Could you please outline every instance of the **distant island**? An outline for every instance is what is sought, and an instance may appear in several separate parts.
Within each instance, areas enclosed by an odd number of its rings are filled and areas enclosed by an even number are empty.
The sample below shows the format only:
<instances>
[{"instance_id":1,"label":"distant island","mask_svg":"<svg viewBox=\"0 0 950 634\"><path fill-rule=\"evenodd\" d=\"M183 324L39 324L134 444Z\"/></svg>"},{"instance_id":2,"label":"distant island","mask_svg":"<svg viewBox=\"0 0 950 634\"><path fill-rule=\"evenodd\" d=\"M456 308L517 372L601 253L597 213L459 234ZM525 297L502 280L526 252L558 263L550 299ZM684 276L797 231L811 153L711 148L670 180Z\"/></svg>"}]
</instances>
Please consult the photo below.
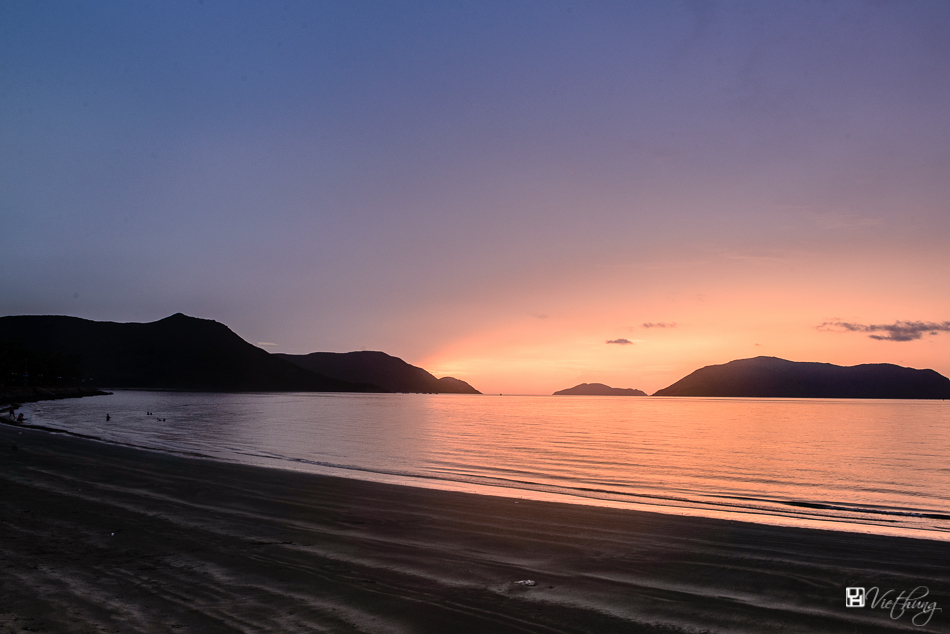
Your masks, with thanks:
<instances>
[{"instance_id":1,"label":"distant island","mask_svg":"<svg viewBox=\"0 0 950 634\"><path fill-rule=\"evenodd\" d=\"M555 392L554 395L576 395L599 396L647 396L647 394L641 390L629 388L615 388L599 383L583 383L568 389Z\"/></svg>"},{"instance_id":2,"label":"distant island","mask_svg":"<svg viewBox=\"0 0 950 634\"><path fill-rule=\"evenodd\" d=\"M697 370L668 387L655 392L652 396L755 397L788 398L857 398L880 399L950 399L950 379L930 369L921 370L889 364L867 364L852 366L840 366L826 363L794 362L774 357L761 356L756 358L737 360L725 364L708 366Z\"/></svg>"},{"instance_id":3,"label":"distant island","mask_svg":"<svg viewBox=\"0 0 950 634\"><path fill-rule=\"evenodd\" d=\"M306 370L339 380L374 384L389 392L406 393L445 393L480 394L480 392L464 381L450 377L437 378L422 368L411 365L399 358L377 351L359 351L344 353L316 352L304 355L296 355L279 353L274 356L292 363Z\"/></svg>"},{"instance_id":4,"label":"distant island","mask_svg":"<svg viewBox=\"0 0 950 634\"><path fill-rule=\"evenodd\" d=\"M465 382L449 377L438 379L422 369L383 353L316 353L312 355L274 355L249 343L220 322L178 314L150 323L101 322L66 316L0 316L0 351L4 351L0 372L0 397L7 393L10 401L25 401L23 389L58 387L56 394L73 394L65 387L106 387L238 392L249 391L391 392L405 391L479 393ZM305 366L327 367L328 374Z\"/></svg>"}]
</instances>

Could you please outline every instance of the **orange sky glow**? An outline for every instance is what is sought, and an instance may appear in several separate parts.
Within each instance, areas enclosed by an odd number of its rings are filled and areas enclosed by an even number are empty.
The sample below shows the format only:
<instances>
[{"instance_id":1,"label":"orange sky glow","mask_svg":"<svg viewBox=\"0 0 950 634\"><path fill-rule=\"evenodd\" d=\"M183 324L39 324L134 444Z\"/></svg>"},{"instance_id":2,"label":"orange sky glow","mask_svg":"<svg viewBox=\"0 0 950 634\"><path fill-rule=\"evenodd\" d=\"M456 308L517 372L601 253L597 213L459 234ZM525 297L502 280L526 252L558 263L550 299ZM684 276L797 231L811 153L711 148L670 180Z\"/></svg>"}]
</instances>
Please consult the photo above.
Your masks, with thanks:
<instances>
[{"instance_id":1,"label":"orange sky glow","mask_svg":"<svg viewBox=\"0 0 950 634\"><path fill-rule=\"evenodd\" d=\"M860 265L849 257L849 267L836 273L835 256L820 261L807 257L768 260L697 262L674 273L661 274L646 285L629 278L625 291L617 279L603 285L609 288L577 290L579 298L569 291L548 301L549 313L521 314L484 329L476 328L418 361L436 375L461 376L486 393L546 394L584 382L600 382L616 387L633 387L651 393L672 383L699 367L762 355L839 364L884 363L935 369L950 376L950 333L924 334L916 341L874 340L867 333L843 331L842 327L818 327L828 322L891 324L912 314L922 320L938 322L950 312L950 294L940 293L947 283L938 272L925 279L917 271L950 270L950 258L942 254L914 254L895 267L896 258L867 256ZM606 344L617 339L630 340L629 344ZM667 327L643 327L661 322Z\"/></svg>"}]
</instances>

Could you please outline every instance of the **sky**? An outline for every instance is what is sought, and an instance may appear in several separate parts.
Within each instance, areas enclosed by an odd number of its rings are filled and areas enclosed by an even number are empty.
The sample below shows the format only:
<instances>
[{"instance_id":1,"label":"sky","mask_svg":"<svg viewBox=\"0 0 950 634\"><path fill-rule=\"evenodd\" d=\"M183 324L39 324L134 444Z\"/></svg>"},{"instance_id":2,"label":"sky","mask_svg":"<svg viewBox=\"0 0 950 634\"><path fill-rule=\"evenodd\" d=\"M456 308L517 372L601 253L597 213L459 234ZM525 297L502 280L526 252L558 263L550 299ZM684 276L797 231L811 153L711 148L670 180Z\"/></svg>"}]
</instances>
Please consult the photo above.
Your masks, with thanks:
<instances>
[{"instance_id":1,"label":"sky","mask_svg":"<svg viewBox=\"0 0 950 634\"><path fill-rule=\"evenodd\" d=\"M0 314L63 314L99 320L148 322L179 312L225 323L243 338L272 352L382 350L439 375L453 375L488 393L546 394L586 381L653 392L706 365L762 355L846 365L884 362L950 372L950 2L463 2L0 1Z\"/></svg>"}]
</instances>

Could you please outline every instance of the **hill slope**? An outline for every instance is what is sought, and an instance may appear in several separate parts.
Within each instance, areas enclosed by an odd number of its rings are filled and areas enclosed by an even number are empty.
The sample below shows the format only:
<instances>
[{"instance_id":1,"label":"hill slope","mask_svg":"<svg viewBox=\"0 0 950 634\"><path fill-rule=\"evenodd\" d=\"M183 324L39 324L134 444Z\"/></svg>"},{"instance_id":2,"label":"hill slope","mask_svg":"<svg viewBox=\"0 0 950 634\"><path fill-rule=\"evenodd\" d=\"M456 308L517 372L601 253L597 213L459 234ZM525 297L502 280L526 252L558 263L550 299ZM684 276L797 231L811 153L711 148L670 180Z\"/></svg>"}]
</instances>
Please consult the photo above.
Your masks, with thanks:
<instances>
[{"instance_id":1,"label":"hill slope","mask_svg":"<svg viewBox=\"0 0 950 634\"><path fill-rule=\"evenodd\" d=\"M0 338L41 353L78 357L83 377L97 385L106 387L151 388L223 391L381 391L378 387L333 379L307 371L248 343L224 325L214 321L189 317L179 313L152 323L128 323L100 322L65 316L20 316L0 317Z\"/></svg>"},{"instance_id":2,"label":"hill slope","mask_svg":"<svg viewBox=\"0 0 950 634\"><path fill-rule=\"evenodd\" d=\"M466 382L450 377L437 378L425 370L407 363L401 359L379 351L358 351L346 353L316 352L305 355L275 354L275 356L295 364L304 369L344 381L371 383L391 392L418 393L456 393L481 394Z\"/></svg>"},{"instance_id":3,"label":"hill slope","mask_svg":"<svg viewBox=\"0 0 950 634\"><path fill-rule=\"evenodd\" d=\"M824 363L794 362L772 357L757 357L701 368L666 388L657 391L654 396L764 397L787 398L869 398L892 399L937 399L950 398L950 380L931 369L921 370L888 364L867 364L847 367Z\"/></svg>"},{"instance_id":4,"label":"hill slope","mask_svg":"<svg viewBox=\"0 0 950 634\"><path fill-rule=\"evenodd\" d=\"M646 396L646 394L640 390L629 388L615 388L599 383L583 383L571 388L555 392L554 395L583 395L606 396Z\"/></svg>"}]
</instances>

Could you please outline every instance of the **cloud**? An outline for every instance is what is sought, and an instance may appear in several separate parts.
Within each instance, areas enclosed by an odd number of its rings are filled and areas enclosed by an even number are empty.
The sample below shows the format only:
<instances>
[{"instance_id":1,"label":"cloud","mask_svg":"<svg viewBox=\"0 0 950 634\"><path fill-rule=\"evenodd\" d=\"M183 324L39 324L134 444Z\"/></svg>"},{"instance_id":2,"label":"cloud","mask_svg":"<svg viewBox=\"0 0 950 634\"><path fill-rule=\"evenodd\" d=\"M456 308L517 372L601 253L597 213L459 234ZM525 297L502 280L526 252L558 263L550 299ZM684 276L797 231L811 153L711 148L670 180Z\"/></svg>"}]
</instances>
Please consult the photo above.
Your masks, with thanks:
<instances>
[{"instance_id":1,"label":"cloud","mask_svg":"<svg viewBox=\"0 0 950 634\"><path fill-rule=\"evenodd\" d=\"M869 334L870 338L877 340L903 342L921 339L924 334L936 335L942 332L950 332L950 320L939 323L935 322L909 321L898 321L890 325L867 325L838 321L825 322L816 328L821 331L846 332L883 333L885 334Z\"/></svg>"},{"instance_id":2,"label":"cloud","mask_svg":"<svg viewBox=\"0 0 950 634\"><path fill-rule=\"evenodd\" d=\"M271 346L276 346L279 344L268 342L257 342L257 345L260 346L270 347Z\"/></svg>"},{"instance_id":3,"label":"cloud","mask_svg":"<svg viewBox=\"0 0 950 634\"><path fill-rule=\"evenodd\" d=\"M674 328L677 324L674 322L646 322L642 324L642 328Z\"/></svg>"},{"instance_id":4,"label":"cloud","mask_svg":"<svg viewBox=\"0 0 950 634\"><path fill-rule=\"evenodd\" d=\"M608 344L631 345L634 343L628 339L622 338L617 338L619 339L609 340L605 342Z\"/></svg>"}]
</instances>

